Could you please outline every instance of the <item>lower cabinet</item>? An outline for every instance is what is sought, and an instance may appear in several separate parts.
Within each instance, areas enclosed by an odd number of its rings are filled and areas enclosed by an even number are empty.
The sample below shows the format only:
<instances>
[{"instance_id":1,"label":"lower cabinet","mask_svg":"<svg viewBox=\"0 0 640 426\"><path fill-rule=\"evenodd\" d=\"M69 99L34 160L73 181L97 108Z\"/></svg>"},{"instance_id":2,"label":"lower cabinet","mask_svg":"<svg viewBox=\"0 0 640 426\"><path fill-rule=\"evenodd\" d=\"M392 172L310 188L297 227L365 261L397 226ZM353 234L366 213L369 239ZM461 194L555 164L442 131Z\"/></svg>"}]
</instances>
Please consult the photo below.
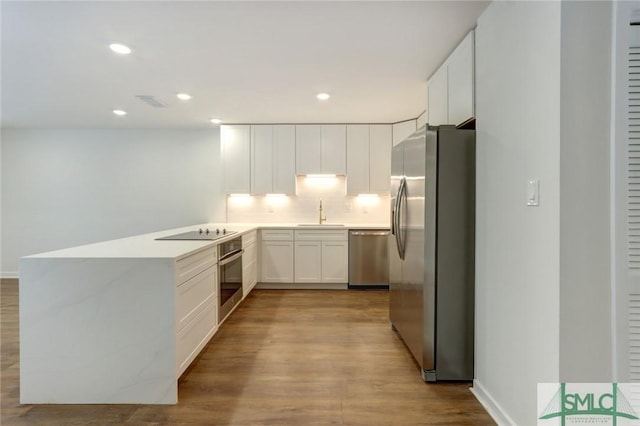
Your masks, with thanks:
<instances>
[{"instance_id":1,"label":"lower cabinet","mask_svg":"<svg viewBox=\"0 0 640 426\"><path fill-rule=\"evenodd\" d=\"M192 254L179 259L176 263L176 298L175 307L176 341L176 377L180 376L211 338L217 329L218 281L217 256L217 247L212 247Z\"/></svg>"},{"instance_id":2,"label":"lower cabinet","mask_svg":"<svg viewBox=\"0 0 640 426\"><path fill-rule=\"evenodd\" d=\"M243 285L243 298L246 297L256 284L258 279L258 266L257 243L257 231L253 231L242 236L242 244L244 251L242 259L243 271L242 281Z\"/></svg>"},{"instance_id":3,"label":"lower cabinet","mask_svg":"<svg viewBox=\"0 0 640 426\"><path fill-rule=\"evenodd\" d=\"M318 283L322 281L322 241L295 241L295 252L294 279L296 283Z\"/></svg>"},{"instance_id":4,"label":"lower cabinet","mask_svg":"<svg viewBox=\"0 0 640 426\"><path fill-rule=\"evenodd\" d=\"M296 283L348 283L348 235L346 230L295 230L295 275L294 279Z\"/></svg>"},{"instance_id":5,"label":"lower cabinet","mask_svg":"<svg viewBox=\"0 0 640 426\"><path fill-rule=\"evenodd\" d=\"M292 283L294 280L294 253L293 230L261 230L260 261L260 281L267 283Z\"/></svg>"},{"instance_id":6,"label":"lower cabinet","mask_svg":"<svg viewBox=\"0 0 640 426\"><path fill-rule=\"evenodd\" d=\"M348 241L322 241L322 282L327 283L348 283Z\"/></svg>"}]
</instances>

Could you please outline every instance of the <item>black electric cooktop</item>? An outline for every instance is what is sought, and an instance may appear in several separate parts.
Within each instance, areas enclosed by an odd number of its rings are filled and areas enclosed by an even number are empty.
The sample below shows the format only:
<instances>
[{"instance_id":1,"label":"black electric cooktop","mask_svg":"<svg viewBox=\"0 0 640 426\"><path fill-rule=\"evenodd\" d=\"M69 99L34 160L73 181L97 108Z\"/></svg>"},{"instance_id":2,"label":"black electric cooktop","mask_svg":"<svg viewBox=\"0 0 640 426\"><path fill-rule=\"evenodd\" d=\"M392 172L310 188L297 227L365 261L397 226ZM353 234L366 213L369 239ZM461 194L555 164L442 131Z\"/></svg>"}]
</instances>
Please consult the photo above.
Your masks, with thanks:
<instances>
[{"instance_id":1,"label":"black electric cooktop","mask_svg":"<svg viewBox=\"0 0 640 426\"><path fill-rule=\"evenodd\" d=\"M156 238L156 240L214 240L228 236L236 233L236 231L229 231L225 229L220 230L220 229L211 230L207 229L201 229L168 236L159 238Z\"/></svg>"}]
</instances>

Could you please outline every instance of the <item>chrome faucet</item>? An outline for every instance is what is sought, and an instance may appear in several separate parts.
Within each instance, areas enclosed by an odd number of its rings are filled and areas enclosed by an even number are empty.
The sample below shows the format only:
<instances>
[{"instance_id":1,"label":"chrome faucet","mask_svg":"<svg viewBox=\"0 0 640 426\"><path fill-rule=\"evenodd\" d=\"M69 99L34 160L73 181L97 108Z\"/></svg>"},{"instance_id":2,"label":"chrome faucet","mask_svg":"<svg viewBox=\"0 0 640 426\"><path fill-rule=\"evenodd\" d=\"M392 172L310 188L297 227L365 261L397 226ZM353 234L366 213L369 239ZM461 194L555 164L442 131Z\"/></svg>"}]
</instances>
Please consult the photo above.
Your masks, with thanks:
<instances>
[{"instance_id":1,"label":"chrome faucet","mask_svg":"<svg viewBox=\"0 0 640 426\"><path fill-rule=\"evenodd\" d=\"M319 211L319 224L322 225L326 220L326 215L324 218L322 214L323 213L322 202L322 200L320 200Z\"/></svg>"}]
</instances>

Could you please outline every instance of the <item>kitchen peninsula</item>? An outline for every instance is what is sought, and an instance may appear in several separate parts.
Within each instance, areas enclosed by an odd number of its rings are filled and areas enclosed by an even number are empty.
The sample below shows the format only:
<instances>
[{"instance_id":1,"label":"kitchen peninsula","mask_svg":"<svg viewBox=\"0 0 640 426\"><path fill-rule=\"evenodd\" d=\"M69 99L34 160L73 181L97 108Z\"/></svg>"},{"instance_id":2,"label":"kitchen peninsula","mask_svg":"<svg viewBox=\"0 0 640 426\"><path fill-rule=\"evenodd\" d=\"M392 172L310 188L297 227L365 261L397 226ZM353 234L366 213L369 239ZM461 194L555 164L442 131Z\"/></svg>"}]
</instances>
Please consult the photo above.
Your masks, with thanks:
<instances>
[{"instance_id":1,"label":"kitchen peninsula","mask_svg":"<svg viewBox=\"0 0 640 426\"><path fill-rule=\"evenodd\" d=\"M259 229L316 229L308 226L298 228L296 224L203 224L23 257L20 262L20 403L78 404L88 403L176 404L178 400L177 380L218 329L217 310L217 277L218 245L238 236L246 236ZM234 231L233 235L212 241L156 241L161 237L193 230L199 227L225 227ZM356 228L388 228L384 225L337 226L345 230ZM337 227L322 225L318 229L333 229Z\"/></svg>"}]
</instances>

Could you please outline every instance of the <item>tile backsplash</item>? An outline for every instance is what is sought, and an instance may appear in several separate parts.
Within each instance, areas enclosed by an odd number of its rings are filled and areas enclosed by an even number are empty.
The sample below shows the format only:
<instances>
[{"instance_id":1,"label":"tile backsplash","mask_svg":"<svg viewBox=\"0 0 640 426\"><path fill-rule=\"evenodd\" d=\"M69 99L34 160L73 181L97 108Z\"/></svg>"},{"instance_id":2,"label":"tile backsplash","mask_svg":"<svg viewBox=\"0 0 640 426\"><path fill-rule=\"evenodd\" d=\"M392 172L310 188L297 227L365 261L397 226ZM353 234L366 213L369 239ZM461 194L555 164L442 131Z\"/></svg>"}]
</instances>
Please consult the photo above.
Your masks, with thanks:
<instances>
[{"instance_id":1,"label":"tile backsplash","mask_svg":"<svg viewBox=\"0 0 640 426\"><path fill-rule=\"evenodd\" d=\"M333 178L312 178L299 175L296 179L296 195L284 196L227 196L227 221L239 223L317 223L319 219L319 204L322 199L323 213L327 223L345 223L384 224L389 222L389 195L371 196L346 196L346 178L340 176Z\"/></svg>"}]
</instances>

